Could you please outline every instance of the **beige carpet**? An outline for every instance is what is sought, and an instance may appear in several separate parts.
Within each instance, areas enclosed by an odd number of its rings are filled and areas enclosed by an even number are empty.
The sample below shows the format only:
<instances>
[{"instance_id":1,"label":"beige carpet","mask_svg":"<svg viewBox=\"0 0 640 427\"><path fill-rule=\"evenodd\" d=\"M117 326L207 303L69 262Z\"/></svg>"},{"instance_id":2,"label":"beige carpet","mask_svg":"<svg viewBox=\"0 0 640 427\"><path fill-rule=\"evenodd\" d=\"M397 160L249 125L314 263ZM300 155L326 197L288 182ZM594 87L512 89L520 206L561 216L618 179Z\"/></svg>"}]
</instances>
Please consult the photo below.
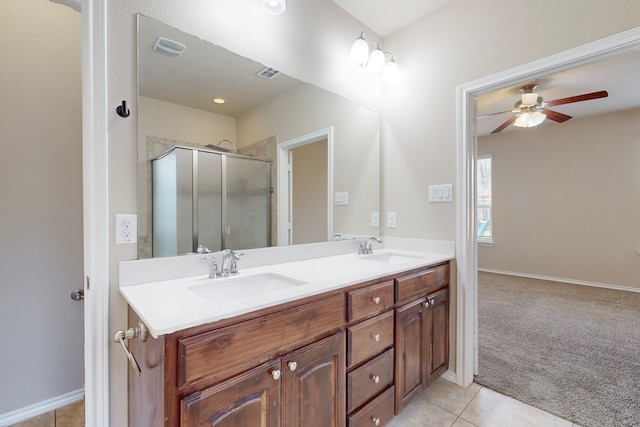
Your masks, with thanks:
<instances>
[{"instance_id":1,"label":"beige carpet","mask_svg":"<svg viewBox=\"0 0 640 427\"><path fill-rule=\"evenodd\" d=\"M479 373L475 382L586 427L603 427L640 426L640 293L621 291L479 272Z\"/></svg>"}]
</instances>

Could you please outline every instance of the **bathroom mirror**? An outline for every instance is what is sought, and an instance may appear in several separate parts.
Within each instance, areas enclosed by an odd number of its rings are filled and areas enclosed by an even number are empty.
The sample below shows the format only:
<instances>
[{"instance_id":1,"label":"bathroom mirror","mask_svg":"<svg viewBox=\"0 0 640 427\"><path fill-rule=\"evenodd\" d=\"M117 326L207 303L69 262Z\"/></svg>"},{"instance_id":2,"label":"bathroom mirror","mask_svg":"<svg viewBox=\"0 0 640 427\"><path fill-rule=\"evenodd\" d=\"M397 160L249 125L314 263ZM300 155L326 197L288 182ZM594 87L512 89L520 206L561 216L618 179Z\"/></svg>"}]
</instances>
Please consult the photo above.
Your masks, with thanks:
<instances>
[{"instance_id":1,"label":"bathroom mirror","mask_svg":"<svg viewBox=\"0 0 640 427\"><path fill-rule=\"evenodd\" d=\"M235 150L239 155L270 161L271 187L267 246L308 243L361 236L379 236L379 227L372 225L372 214L380 211L380 119L379 114L325 90L290 77L276 70L143 15L138 16L138 258L153 257L152 160L175 145L208 152L226 151L230 157ZM293 161L291 171L285 165ZM224 103L213 102L223 98Z\"/></svg>"}]
</instances>

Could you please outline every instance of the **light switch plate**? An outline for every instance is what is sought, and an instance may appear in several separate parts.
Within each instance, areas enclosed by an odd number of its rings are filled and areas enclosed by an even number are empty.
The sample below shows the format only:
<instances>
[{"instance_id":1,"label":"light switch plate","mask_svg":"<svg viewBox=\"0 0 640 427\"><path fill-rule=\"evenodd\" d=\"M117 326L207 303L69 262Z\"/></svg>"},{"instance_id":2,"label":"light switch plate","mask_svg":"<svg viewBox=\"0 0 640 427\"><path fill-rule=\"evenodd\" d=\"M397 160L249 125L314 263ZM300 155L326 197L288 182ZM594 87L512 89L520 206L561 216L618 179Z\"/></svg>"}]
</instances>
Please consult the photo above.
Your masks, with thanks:
<instances>
[{"instance_id":1,"label":"light switch plate","mask_svg":"<svg viewBox=\"0 0 640 427\"><path fill-rule=\"evenodd\" d=\"M441 185L430 185L428 188L428 202L449 202L453 201L453 184L445 184Z\"/></svg>"},{"instance_id":2,"label":"light switch plate","mask_svg":"<svg viewBox=\"0 0 640 427\"><path fill-rule=\"evenodd\" d=\"M380 225L380 217L379 212L372 212L371 215L371 227L379 227Z\"/></svg>"},{"instance_id":3,"label":"light switch plate","mask_svg":"<svg viewBox=\"0 0 640 427\"><path fill-rule=\"evenodd\" d=\"M335 205L348 205L348 197L349 193L347 192L336 192L334 196L334 201Z\"/></svg>"},{"instance_id":4,"label":"light switch plate","mask_svg":"<svg viewBox=\"0 0 640 427\"><path fill-rule=\"evenodd\" d=\"M116 244L120 244L137 243L137 214L116 214L116 222L115 226L116 234Z\"/></svg>"},{"instance_id":5,"label":"light switch plate","mask_svg":"<svg viewBox=\"0 0 640 427\"><path fill-rule=\"evenodd\" d=\"M396 212L388 212L387 215L387 227L390 228L396 228L397 224Z\"/></svg>"}]
</instances>

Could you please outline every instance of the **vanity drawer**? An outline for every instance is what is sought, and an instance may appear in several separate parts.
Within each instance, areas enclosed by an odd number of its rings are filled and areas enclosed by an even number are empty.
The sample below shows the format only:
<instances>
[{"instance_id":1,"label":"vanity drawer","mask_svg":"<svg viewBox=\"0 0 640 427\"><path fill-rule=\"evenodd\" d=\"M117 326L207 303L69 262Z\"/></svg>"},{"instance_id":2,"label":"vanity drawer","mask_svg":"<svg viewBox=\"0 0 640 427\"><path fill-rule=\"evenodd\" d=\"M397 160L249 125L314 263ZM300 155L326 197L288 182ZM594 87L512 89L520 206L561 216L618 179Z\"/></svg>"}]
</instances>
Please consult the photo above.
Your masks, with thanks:
<instances>
[{"instance_id":1,"label":"vanity drawer","mask_svg":"<svg viewBox=\"0 0 640 427\"><path fill-rule=\"evenodd\" d=\"M394 306L394 281L388 281L382 283L376 284L360 289L353 291L347 293L347 321L350 322L358 321L380 313Z\"/></svg>"},{"instance_id":2,"label":"vanity drawer","mask_svg":"<svg viewBox=\"0 0 640 427\"><path fill-rule=\"evenodd\" d=\"M182 386L193 381L212 375L220 379L239 373L270 357L276 352L315 341L318 337L327 332L341 328L344 323L344 295L336 295L331 297L260 317L178 340L178 385Z\"/></svg>"},{"instance_id":3,"label":"vanity drawer","mask_svg":"<svg viewBox=\"0 0 640 427\"><path fill-rule=\"evenodd\" d=\"M416 273L395 279L396 285L396 304L400 305L425 296L446 286L449 284L449 263L441 265Z\"/></svg>"},{"instance_id":4,"label":"vanity drawer","mask_svg":"<svg viewBox=\"0 0 640 427\"><path fill-rule=\"evenodd\" d=\"M348 368L354 366L364 361L368 358L375 355L393 344L394 340L394 311L391 310L387 312L348 328L347 361Z\"/></svg>"},{"instance_id":5,"label":"vanity drawer","mask_svg":"<svg viewBox=\"0 0 640 427\"><path fill-rule=\"evenodd\" d=\"M394 349L390 349L356 369L347 374L347 414L356 409L366 402L372 397L376 395L393 383L394 363Z\"/></svg>"},{"instance_id":6,"label":"vanity drawer","mask_svg":"<svg viewBox=\"0 0 640 427\"><path fill-rule=\"evenodd\" d=\"M384 426L390 422L394 416L394 387L392 386L377 398L355 413L348 417L348 427L361 427Z\"/></svg>"}]
</instances>

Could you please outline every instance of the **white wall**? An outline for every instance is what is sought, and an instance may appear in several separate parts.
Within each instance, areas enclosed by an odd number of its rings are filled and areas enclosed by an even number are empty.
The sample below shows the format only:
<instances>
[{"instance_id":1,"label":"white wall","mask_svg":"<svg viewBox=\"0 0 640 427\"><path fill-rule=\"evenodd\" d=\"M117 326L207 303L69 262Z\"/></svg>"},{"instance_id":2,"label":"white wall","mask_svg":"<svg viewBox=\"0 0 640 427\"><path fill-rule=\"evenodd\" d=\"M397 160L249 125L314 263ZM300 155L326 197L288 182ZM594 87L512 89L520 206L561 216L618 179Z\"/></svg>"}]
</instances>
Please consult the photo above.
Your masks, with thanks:
<instances>
[{"instance_id":1,"label":"white wall","mask_svg":"<svg viewBox=\"0 0 640 427\"><path fill-rule=\"evenodd\" d=\"M402 82L386 90L383 114L383 210L397 212L397 230L386 230L388 235L452 240L456 238L456 207L457 189L454 188L454 203L427 203L427 187L431 184L456 183L456 86L584 44L640 25L640 9L636 0L535 0L527 2L524 14L522 2L498 0L471 1L467 0L453 0L435 12L387 38L384 50L390 50L399 64Z\"/></svg>"},{"instance_id":2,"label":"white wall","mask_svg":"<svg viewBox=\"0 0 640 427\"><path fill-rule=\"evenodd\" d=\"M493 227L494 245L478 247L478 264L480 268L639 288L640 266L640 143L640 108L589 118L571 120L561 124L549 123L535 129L520 129L478 139L478 153L492 155Z\"/></svg>"},{"instance_id":3,"label":"white wall","mask_svg":"<svg viewBox=\"0 0 640 427\"><path fill-rule=\"evenodd\" d=\"M47 0L0 0L0 49L2 53L0 88L1 111L0 116L0 219L2 228L0 242L0 420L4 414L79 390L80 399L84 382L83 359L83 303L70 300L70 292L83 286L81 115L80 38L80 14L67 7L51 3Z\"/></svg>"},{"instance_id":4,"label":"white wall","mask_svg":"<svg viewBox=\"0 0 640 427\"><path fill-rule=\"evenodd\" d=\"M113 113L109 118L109 180L110 226L117 212L136 212L136 170L136 85L134 12L141 12L241 54L274 67L293 77L318 85L384 113L383 140L383 208L398 213L398 229L383 232L399 236L455 240L455 204L427 204L427 184L453 183L455 179L455 89L457 85L640 25L640 11L635 0L540 0L528 2L524 15L521 2L498 0L454 0L430 16L420 20L385 40L385 50L392 51L401 69L401 82L386 91L383 107L380 87L346 61L351 44L361 31L372 32L343 12L330 0L298 0L288 2L289 9L286 14L276 17L263 14L256 0L161 0L150 2L122 1L107 3L108 75L108 99L113 109L124 99L131 101L132 117L124 120ZM121 349L111 342L111 420L113 425L126 425L126 361ZM136 245L116 246L112 242L110 252L111 332L126 326L126 305L118 294L117 262L136 258ZM518 35L535 36L535 43L527 43L523 49L523 39Z\"/></svg>"}]
</instances>

